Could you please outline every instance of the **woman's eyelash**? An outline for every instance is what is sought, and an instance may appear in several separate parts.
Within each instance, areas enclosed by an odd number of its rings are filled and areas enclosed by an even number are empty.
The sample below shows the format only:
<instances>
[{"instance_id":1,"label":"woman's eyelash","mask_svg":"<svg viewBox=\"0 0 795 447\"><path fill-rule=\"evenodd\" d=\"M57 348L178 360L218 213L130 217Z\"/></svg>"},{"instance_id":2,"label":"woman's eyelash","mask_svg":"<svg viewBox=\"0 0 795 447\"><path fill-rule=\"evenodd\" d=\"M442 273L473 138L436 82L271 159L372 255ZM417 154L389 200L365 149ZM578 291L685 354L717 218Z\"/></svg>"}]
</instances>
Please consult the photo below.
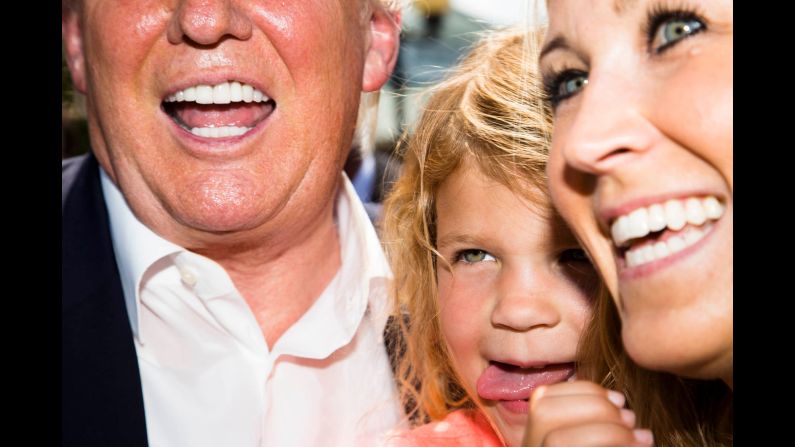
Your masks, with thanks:
<instances>
[{"instance_id":1,"label":"woman's eyelash","mask_svg":"<svg viewBox=\"0 0 795 447\"><path fill-rule=\"evenodd\" d=\"M562 83L570 80L578 76L587 77L587 73L581 70L565 67L551 73L543 75L542 81L544 93L547 101L550 103L553 109L562 101L576 93L562 95L559 93Z\"/></svg>"},{"instance_id":2,"label":"woman's eyelash","mask_svg":"<svg viewBox=\"0 0 795 447\"><path fill-rule=\"evenodd\" d=\"M688 5L683 2L679 2L674 4L658 3L652 5L648 11L646 20L642 31L647 40L647 47L650 52L658 54L682 40L677 40L657 48L652 47L658 31L661 26L667 22L673 20L694 20L700 22L703 26L690 35L693 35L706 29L706 21L702 12L694 5Z\"/></svg>"}]
</instances>

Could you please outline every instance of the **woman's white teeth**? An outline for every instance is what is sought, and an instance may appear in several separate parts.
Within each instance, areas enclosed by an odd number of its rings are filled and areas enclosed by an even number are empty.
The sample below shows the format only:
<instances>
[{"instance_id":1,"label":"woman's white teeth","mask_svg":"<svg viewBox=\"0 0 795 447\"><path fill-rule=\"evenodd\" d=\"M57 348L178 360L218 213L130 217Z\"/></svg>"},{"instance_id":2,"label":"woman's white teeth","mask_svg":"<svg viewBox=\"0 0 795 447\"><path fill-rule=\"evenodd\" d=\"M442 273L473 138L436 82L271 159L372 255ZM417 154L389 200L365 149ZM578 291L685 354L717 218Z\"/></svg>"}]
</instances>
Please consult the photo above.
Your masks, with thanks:
<instances>
[{"instance_id":1,"label":"woman's white teeth","mask_svg":"<svg viewBox=\"0 0 795 447\"><path fill-rule=\"evenodd\" d=\"M662 204L655 204L648 207L639 208L615 220L611 227L611 233L614 244L619 247L626 246L630 240L642 238L653 232L657 232L666 228L673 231L680 231L688 224L699 226L708 221L719 219L723 215L724 207L713 195L705 198L697 198L693 197L680 200L669 200Z\"/></svg>"},{"instance_id":2,"label":"woman's white teeth","mask_svg":"<svg viewBox=\"0 0 795 447\"><path fill-rule=\"evenodd\" d=\"M654 255L657 258L662 258L667 256L671 253L666 242L659 241L661 242L657 242L653 245Z\"/></svg>"},{"instance_id":3,"label":"woman's white teeth","mask_svg":"<svg viewBox=\"0 0 795 447\"><path fill-rule=\"evenodd\" d=\"M664 241L659 241L655 243L649 243L637 248L630 249L625 254L626 263L628 267L633 267L645 264L674 254L696 243L703 238L707 232L699 228L689 227L680 235L675 235Z\"/></svg>"},{"instance_id":4,"label":"woman's white teeth","mask_svg":"<svg viewBox=\"0 0 795 447\"><path fill-rule=\"evenodd\" d=\"M191 129L191 133L198 136L208 138L222 138L242 135L251 129L247 127L227 126L223 126L221 127L198 127Z\"/></svg>"},{"instance_id":5,"label":"woman's white teeth","mask_svg":"<svg viewBox=\"0 0 795 447\"><path fill-rule=\"evenodd\" d=\"M685 209L682 203L677 200L670 200L664 204L664 206L668 228L675 231L681 230L687 224Z\"/></svg>"},{"instance_id":6,"label":"woman's white teeth","mask_svg":"<svg viewBox=\"0 0 795 447\"><path fill-rule=\"evenodd\" d=\"M697 226L703 224L706 220L706 214L703 206L702 205L702 200L695 198L688 198L685 203L685 210L687 222Z\"/></svg>"},{"instance_id":7,"label":"woman's white teeth","mask_svg":"<svg viewBox=\"0 0 795 447\"><path fill-rule=\"evenodd\" d=\"M705 198L703 203L705 212L708 219L718 219L722 215L723 211L723 207L718 200L714 197L709 197Z\"/></svg>"},{"instance_id":8,"label":"woman's white teeth","mask_svg":"<svg viewBox=\"0 0 795 447\"><path fill-rule=\"evenodd\" d=\"M187 88L173 94L166 98L166 102L195 102L199 104L227 104L239 102L266 102L271 99L262 93L262 92L247 84L243 84L236 82L226 82L212 86L208 85L199 85Z\"/></svg>"},{"instance_id":9,"label":"woman's white teeth","mask_svg":"<svg viewBox=\"0 0 795 447\"><path fill-rule=\"evenodd\" d=\"M649 231L654 232L659 231L663 229L667 226L666 214L663 206L659 204L655 204L648 208L648 221Z\"/></svg>"}]
</instances>

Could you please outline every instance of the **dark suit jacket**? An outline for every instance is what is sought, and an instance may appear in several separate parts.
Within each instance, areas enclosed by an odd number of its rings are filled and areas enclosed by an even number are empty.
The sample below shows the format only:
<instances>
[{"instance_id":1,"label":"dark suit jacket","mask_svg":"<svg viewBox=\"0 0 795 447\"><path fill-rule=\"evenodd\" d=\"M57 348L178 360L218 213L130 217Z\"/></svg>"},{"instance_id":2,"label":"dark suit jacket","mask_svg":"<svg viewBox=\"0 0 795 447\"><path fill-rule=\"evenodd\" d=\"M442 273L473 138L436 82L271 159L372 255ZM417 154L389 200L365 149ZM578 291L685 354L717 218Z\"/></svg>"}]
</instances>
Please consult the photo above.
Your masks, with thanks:
<instances>
[{"instance_id":1,"label":"dark suit jacket","mask_svg":"<svg viewBox=\"0 0 795 447\"><path fill-rule=\"evenodd\" d=\"M147 446L147 441L142 390L137 358L112 245L108 216L102 193L97 160L91 155L65 160L62 176L62 445L79 447L96 446Z\"/></svg>"}]
</instances>

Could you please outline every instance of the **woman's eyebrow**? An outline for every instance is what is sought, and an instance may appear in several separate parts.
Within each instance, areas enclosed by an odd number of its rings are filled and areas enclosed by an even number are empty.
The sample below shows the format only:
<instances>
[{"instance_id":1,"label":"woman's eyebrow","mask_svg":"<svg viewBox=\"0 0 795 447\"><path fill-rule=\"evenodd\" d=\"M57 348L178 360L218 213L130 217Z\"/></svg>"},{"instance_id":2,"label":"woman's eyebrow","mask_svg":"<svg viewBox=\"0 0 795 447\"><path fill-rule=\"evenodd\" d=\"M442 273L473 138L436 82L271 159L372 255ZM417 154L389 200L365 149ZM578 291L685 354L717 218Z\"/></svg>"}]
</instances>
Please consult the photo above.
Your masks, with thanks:
<instances>
[{"instance_id":1,"label":"woman's eyebrow","mask_svg":"<svg viewBox=\"0 0 795 447\"><path fill-rule=\"evenodd\" d=\"M541 61L547 54L557 50L561 50L572 53L585 64L589 59L585 53L571 45L567 39L561 35L558 35L543 46L539 54L539 61Z\"/></svg>"},{"instance_id":2,"label":"woman's eyebrow","mask_svg":"<svg viewBox=\"0 0 795 447\"><path fill-rule=\"evenodd\" d=\"M558 49L570 49L570 46L566 40L563 36L557 36L544 45L539 55L539 60L543 59L544 56L548 53Z\"/></svg>"}]
</instances>

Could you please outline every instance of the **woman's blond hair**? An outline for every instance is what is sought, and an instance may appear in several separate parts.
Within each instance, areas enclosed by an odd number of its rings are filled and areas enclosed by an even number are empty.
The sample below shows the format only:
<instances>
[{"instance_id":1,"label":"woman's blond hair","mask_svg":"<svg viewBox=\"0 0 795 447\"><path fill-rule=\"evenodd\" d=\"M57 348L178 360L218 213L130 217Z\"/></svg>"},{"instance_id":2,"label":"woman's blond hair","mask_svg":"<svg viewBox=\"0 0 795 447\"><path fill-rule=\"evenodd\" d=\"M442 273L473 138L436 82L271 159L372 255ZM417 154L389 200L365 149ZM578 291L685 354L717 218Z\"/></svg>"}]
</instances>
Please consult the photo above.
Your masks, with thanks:
<instances>
[{"instance_id":1,"label":"woman's blond hair","mask_svg":"<svg viewBox=\"0 0 795 447\"><path fill-rule=\"evenodd\" d=\"M545 170L551 129L551 115L544 101L538 72L525 69L534 66L541 40L540 32L506 30L485 35L448 78L429 91L430 97L414 131L399 143L398 150L403 157L402 173L385 202L382 238L395 275L392 291L402 342L402 355L396 368L402 399L415 423L441 419L452 409L474 406L454 371L439 325L436 280L436 262L446 262L435 249L435 196L442 182L467 159L489 177L537 202L547 203Z\"/></svg>"}]
</instances>

